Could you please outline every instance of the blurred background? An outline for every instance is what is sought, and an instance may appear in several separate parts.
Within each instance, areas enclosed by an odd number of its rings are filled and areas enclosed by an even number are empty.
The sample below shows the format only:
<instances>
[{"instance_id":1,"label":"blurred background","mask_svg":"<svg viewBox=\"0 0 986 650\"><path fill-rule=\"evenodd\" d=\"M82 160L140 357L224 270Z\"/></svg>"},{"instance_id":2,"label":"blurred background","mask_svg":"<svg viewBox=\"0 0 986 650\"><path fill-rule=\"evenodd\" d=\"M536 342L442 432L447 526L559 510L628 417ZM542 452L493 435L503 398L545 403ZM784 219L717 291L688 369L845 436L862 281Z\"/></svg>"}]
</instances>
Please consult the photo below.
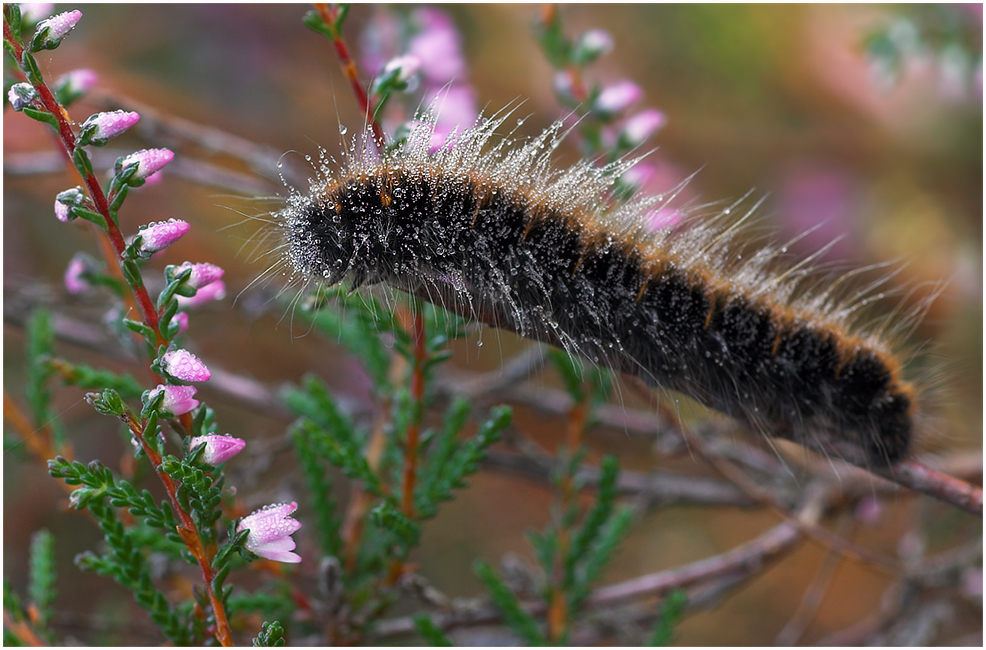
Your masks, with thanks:
<instances>
[{"instance_id":1,"label":"blurred background","mask_svg":"<svg viewBox=\"0 0 986 650\"><path fill-rule=\"evenodd\" d=\"M599 27L613 35L614 47L586 76L599 83L631 79L645 90L641 104L662 110L668 121L647 146L659 147L648 160L658 170L648 189L664 191L699 169L686 194L697 203L765 196L761 220L784 241L815 227L802 249L810 252L838 239L830 255L854 267L893 261L896 286L919 287L904 303L913 308L940 283L947 282L910 341L941 369L941 425L928 446L939 455L982 448L982 6L673 6L579 5L560 8L566 34ZM226 269L227 299L195 313L189 334L195 351L212 366L277 387L314 371L336 387L342 400L366 405L368 385L358 365L330 342L308 335L262 285L240 292L267 267L254 253L255 219L287 192L270 161L305 166L303 156L341 151L340 124L358 127L363 119L328 41L302 25L303 5L85 5L81 22L56 53L39 58L47 79L82 66L99 74L98 88L70 111L75 120L122 105L143 114L137 129L112 142L106 168L123 152L153 146L169 146L178 156L162 182L133 192L121 216L124 233L152 221L181 217L193 225L190 233L155 262L210 261ZM106 300L68 295L61 278L75 250L98 253L89 231L56 221L51 208L55 194L79 182L52 157L52 142L42 126L7 110L4 119L4 393L16 399L23 379L23 312L37 303L98 326ZM60 574L57 627L86 643L123 643L140 638L141 613L111 581L80 573L71 563L74 555L99 543L93 522L65 508L65 494L40 465L9 451L4 454L4 576L22 589L28 538L42 526L56 532ZM432 584L454 596L480 593L471 566L477 556L496 562L507 552L530 558L524 530L543 527L552 495L546 485L486 470L427 527L417 563ZM567 113L554 99L552 70L533 36L539 6L444 6L461 33L463 51L479 105L493 111L521 100L522 134L533 135ZM606 583L683 564L733 548L777 524L778 516L761 510L669 506L648 510L604 577ZM707 610L683 621L677 641L685 645L772 644L795 610L826 552L811 542ZM284 438L285 418L251 411L211 394L208 384L200 392L216 410L224 431L269 446L269 463L230 477L238 489L305 501ZM899 497L886 501L877 526L860 525L854 541L892 556L918 531L928 544L946 548L977 522L925 498ZM821 641L877 610L891 577L869 567L843 560L801 641ZM129 454L113 423L91 411L79 391L63 390L56 401L80 460L98 458L111 465ZM688 457L664 463L647 438L602 429L588 438L594 454L618 451L629 469L702 467ZM492 371L528 345L509 335L486 332L456 344L456 371ZM561 439L564 423L519 406L516 427L550 450ZM981 609L954 609L951 626L927 642L981 638ZM359 62L362 32L381 8L355 5L344 29ZM62 354L97 365L117 364L82 346L62 344ZM209 128L221 129L240 157L209 145ZM982 602L982 570L967 586L969 603ZM969 57L940 34L964 34ZM577 160L577 150L561 148L559 164Z\"/></svg>"}]
</instances>

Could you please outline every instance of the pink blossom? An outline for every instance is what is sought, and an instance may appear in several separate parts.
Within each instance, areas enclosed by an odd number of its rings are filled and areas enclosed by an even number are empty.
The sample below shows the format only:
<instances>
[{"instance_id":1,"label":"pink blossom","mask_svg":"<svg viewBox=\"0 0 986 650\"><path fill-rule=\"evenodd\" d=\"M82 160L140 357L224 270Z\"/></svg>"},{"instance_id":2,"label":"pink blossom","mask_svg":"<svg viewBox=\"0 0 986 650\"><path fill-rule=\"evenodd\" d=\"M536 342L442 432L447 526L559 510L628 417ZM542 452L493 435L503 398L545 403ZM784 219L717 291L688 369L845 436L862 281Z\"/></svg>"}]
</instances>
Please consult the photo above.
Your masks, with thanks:
<instances>
[{"instance_id":1,"label":"pink blossom","mask_svg":"<svg viewBox=\"0 0 986 650\"><path fill-rule=\"evenodd\" d=\"M50 15L54 7L54 3L41 3L30 2L21 4L22 22L29 25L37 23Z\"/></svg>"},{"instance_id":2,"label":"pink blossom","mask_svg":"<svg viewBox=\"0 0 986 650\"><path fill-rule=\"evenodd\" d=\"M99 77L92 69L78 69L69 72L56 79L54 86L59 93L64 93L70 95L81 95L88 92L98 83Z\"/></svg>"},{"instance_id":3,"label":"pink blossom","mask_svg":"<svg viewBox=\"0 0 986 650\"><path fill-rule=\"evenodd\" d=\"M119 169L124 169L133 164L137 164L137 169L131 178L133 180L143 180L161 169L173 160L174 156L173 152L167 149L146 149L134 153L122 159L119 165Z\"/></svg>"},{"instance_id":4,"label":"pink blossom","mask_svg":"<svg viewBox=\"0 0 986 650\"><path fill-rule=\"evenodd\" d=\"M648 227L653 230L672 228L680 223L684 218L684 213L680 210L672 208L661 208L651 212L647 215Z\"/></svg>"},{"instance_id":5,"label":"pink blossom","mask_svg":"<svg viewBox=\"0 0 986 650\"><path fill-rule=\"evenodd\" d=\"M165 249L189 231L190 225L184 220L170 219L165 222L150 223L139 230L138 234L141 238L141 250L146 253L154 253Z\"/></svg>"},{"instance_id":6,"label":"pink blossom","mask_svg":"<svg viewBox=\"0 0 986 650\"><path fill-rule=\"evenodd\" d=\"M600 29L591 29L582 34L577 45L578 50L581 52L583 60L593 60L604 54L609 53L613 47L613 40L610 34L604 30Z\"/></svg>"},{"instance_id":7,"label":"pink blossom","mask_svg":"<svg viewBox=\"0 0 986 650\"><path fill-rule=\"evenodd\" d=\"M67 223L70 219L70 206L56 199L54 206L55 215L58 220Z\"/></svg>"},{"instance_id":8,"label":"pink blossom","mask_svg":"<svg viewBox=\"0 0 986 650\"><path fill-rule=\"evenodd\" d=\"M872 496L867 496L860 500L855 510L855 517L862 523L868 526L876 526L880 521L882 515L883 509L878 499Z\"/></svg>"},{"instance_id":9,"label":"pink blossom","mask_svg":"<svg viewBox=\"0 0 986 650\"><path fill-rule=\"evenodd\" d=\"M297 503L268 506L256 511L242 519L237 526L237 531L250 530L245 542L246 549L259 556L270 560L289 563L299 563L302 558L292 551L296 548L296 542L289 536L301 527L301 523L289 516L297 509Z\"/></svg>"},{"instance_id":10,"label":"pink blossom","mask_svg":"<svg viewBox=\"0 0 986 650\"><path fill-rule=\"evenodd\" d=\"M637 114L626 120L621 133L621 138L631 147L636 147L643 144L665 125L667 119L664 113L655 109L648 109Z\"/></svg>"},{"instance_id":11,"label":"pink blossom","mask_svg":"<svg viewBox=\"0 0 986 650\"><path fill-rule=\"evenodd\" d=\"M426 102L435 108L436 116L430 147L431 152L436 151L446 144L447 137L456 129L460 130L474 125L478 117L475 94L471 86L464 84L453 84L435 91L432 95L426 97Z\"/></svg>"},{"instance_id":12,"label":"pink blossom","mask_svg":"<svg viewBox=\"0 0 986 650\"><path fill-rule=\"evenodd\" d=\"M622 81L605 88L594 101L594 109L605 115L615 115L625 110L640 100L643 96L643 91L638 85L630 81Z\"/></svg>"},{"instance_id":13,"label":"pink blossom","mask_svg":"<svg viewBox=\"0 0 986 650\"><path fill-rule=\"evenodd\" d=\"M58 14L38 23L36 33L41 33L44 29L49 31L44 39L43 45L50 48L57 46L60 41L73 29L82 17L81 11L77 10Z\"/></svg>"},{"instance_id":14,"label":"pink blossom","mask_svg":"<svg viewBox=\"0 0 986 650\"><path fill-rule=\"evenodd\" d=\"M148 401L153 400L162 390L165 396L160 409L169 413L173 416L179 416L189 412L198 406L199 402L193 398L198 389L192 386L183 386L159 385L148 394Z\"/></svg>"},{"instance_id":15,"label":"pink blossom","mask_svg":"<svg viewBox=\"0 0 986 650\"><path fill-rule=\"evenodd\" d=\"M427 7L418 9L414 12L414 17L421 29L411 40L408 47L408 53L418 58L421 63L421 72L432 86L440 86L452 81L462 81L466 72L465 63L461 54L460 39L453 22L446 13L434 8Z\"/></svg>"},{"instance_id":16,"label":"pink blossom","mask_svg":"<svg viewBox=\"0 0 986 650\"><path fill-rule=\"evenodd\" d=\"M200 289L209 285L223 277L224 273L223 269L215 265L208 263L199 263L193 264L187 261L175 269L175 275L179 274L187 269L191 269L191 273L185 283L193 289Z\"/></svg>"},{"instance_id":17,"label":"pink blossom","mask_svg":"<svg viewBox=\"0 0 986 650\"><path fill-rule=\"evenodd\" d=\"M175 296L181 309L198 307L215 300L222 300L225 296L225 284L221 281L216 281L196 291L195 297Z\"/></svg>"},{"instance_id":18,"label":"pink blossom","mask_svg":"<svg viewBox=\"0 0 986 650\"><path fill-rule=\"evenodd\" d=\"M189 317L187 313L183 312L179 312L171 319L178 322L178 329L176 335L180 335L187 331L189 326Z\"/></svg>"},{"instance_id":19,"label":"pink blossom","mask_svg":"<svg viewBox=\"0 0 986 650\"><path fill-rule=\"evenodd\" d=\"M82 126L83 132L88 128L94 129L89 137L91 143L99 145L125 131L135 124L141 118L137 112L118 111L98 113L88 118Z\"/></svg>"},{"instance_id":20,"label":"pink blossom","mask_svg":"<svg viewBox=\"0 0 986 650\"><path fill-rule=\"evenodd\" d=\"M87 269L83 256L77 255L72 258L69 264L64 275L64 282L67 290L72 294L78 294L83 292L90 287L90 283L85 279L84 275ZM56 212L59 204L56 203Z\"/></svg>"},{"instance_id":21,"label":"pink blossom","mask_svg":"<svg viewBox=\"0 0 986 650\"><path fill-rule=\"evenodd\" d=\"M37 93L32 85L26 82L20 82L12 85L8 91L8 99L14 111L22 111L23 109L32 105L38 97Z\"/></svg>"},{"instance_id":22,"label":"pink blossom","mask_svg":"<svg viewBox=\"0 0 986 650\"><path fill-rule=\"evenodd\" d=\"M211 374L206 365L193 354L183 349L177 349L166 352L161 359L162 367L167 374L182 381L195 382L202 382L210 380Z\"/></svg>"},{"instance_id":23,"label":"pink blossom","mask_svg":"<svg viewBox=\"0 0 986 650\"><path fill-rule=\"evenodd\" d=\"M246 444L244 440L227 435L207 435L192 438L189 445L190 450L204 443L205 449L201 457L202 461L214 466L222 464L243 450Z\"/></svg>"}]
</instances>

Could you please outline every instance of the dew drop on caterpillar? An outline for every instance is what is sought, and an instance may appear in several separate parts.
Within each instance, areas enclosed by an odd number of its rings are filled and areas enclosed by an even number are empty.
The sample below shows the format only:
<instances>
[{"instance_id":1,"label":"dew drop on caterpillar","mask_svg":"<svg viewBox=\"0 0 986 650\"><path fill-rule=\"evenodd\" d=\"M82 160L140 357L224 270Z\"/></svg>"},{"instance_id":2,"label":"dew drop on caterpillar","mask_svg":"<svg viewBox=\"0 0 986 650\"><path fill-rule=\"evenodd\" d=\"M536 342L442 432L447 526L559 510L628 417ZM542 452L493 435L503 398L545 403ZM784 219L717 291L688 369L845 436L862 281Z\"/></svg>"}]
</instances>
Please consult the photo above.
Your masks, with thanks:
<instances>
[{"instance_id":1,"label":"dew drop on caterpillar","mask_svg":"<svg viewBox=\"0 0 986 650\"><path fill-rule=\"evenodd\" d=\"M647 218L667 200L664 196L641 196L622 201L610 200L616 181L635 161L625 160L601 167L583 161L568 169L553 169L549 158L563 136L560 123L524 143L496 136L506 117L483 120L435 152L431 148L434 113L424 113L414 124L407 139L380 156L355 145L339 170L324 164L309 193L292 192L286 207L275 215L284 237L285 262L304 278L352 287L383 283L533 339L552 343L595 362L639 377L649 384L680 392L763 432L856 462L884 466L906 457L913 446L920 392L903 377L903 365L888 334L859 325L862 297L840 298L839 280L818 291L804 265L783 264L784 249L764 247L748 256L737 242L745 221L724 213L705 221L691 220L682 228L651 229Z\"/></svg>"}]
</instances>

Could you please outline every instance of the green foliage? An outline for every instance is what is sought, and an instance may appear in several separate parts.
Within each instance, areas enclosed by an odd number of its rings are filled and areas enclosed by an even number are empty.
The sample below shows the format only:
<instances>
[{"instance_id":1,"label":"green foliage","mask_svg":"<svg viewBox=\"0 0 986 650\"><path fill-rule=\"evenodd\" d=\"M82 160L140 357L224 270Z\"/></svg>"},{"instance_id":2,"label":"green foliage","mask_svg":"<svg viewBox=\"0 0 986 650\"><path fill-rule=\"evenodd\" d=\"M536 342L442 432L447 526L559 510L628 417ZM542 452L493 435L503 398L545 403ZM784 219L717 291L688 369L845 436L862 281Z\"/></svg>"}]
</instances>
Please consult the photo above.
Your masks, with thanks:
<instances>
[{"instance_id":1,"label":"green foliage","mask_svg":"<svg viewBox=\"0 0 986 650\"><path fill-rule=\"evenodd\" d=\"M413 616L413 621L415 628L425 641L428 646L435 647L452 647L455 645L445 634L432 620L429 616L422 614Z\"/></svg>"},{"instance_id":2,"label":"green foliage","mask_svg":"<svg viewBox=\"0 0 986 650\"><path fill-rule=\"evenodd\" d=\"M517 597L500 579L492 568L485 562L479 561L475 568L477 575L489 591L494 603L502 613L509 627L513 630L528 644L534 646L542 646L547 645L547 640L541 631L538 623L534 617L522 607Z\"/></svg>"},{"instance_id":3,"label":"green foliage","mask_svg":"<svg viewBox=\"0 0 986 650\"><path fill-rule=\"evenodd\" d=\"M191 515L205 544L213 543L216 538L215 525L222 515L220 507L222 498L224 477L220 476L216 477L199 467L171 456L162 459L159 469L173 478L178 484L176 495L179 506Z\"/></svg>"},{"instance_id":4,"label":"green foliage","mask_svg":"<svg viewBox=\"0 0 986 650\"><path fill-rule=\"evenodd\" d=\"M445 425L440 433L431 440L430 449L415 496L416 510L423 519L436 515L439 502L454 499L454 491L467 486L466 478L477 470L489 447L500 439L500 433L509 425L511 418L511 409L504 407L493 408L490 418L482 424L476 435L463 442L456 439L470 413L468 403L464 400L456 400L445 414Z\"/></svg>"},{"instance_id":5,"label":"green foliage","mask_svg":"<svg viewBox=\"0 0 986 650\"><path fill-rule=\"evenodd\" d=\"M270 622L265 621L258 636L253 639L253 647L280 647L285 645L284 634L284 630L282 626L278 621Z\"/></svg>"},{"instance_id":6,"label":"green foliage","mask_svg":"<svg viewBox=\"0 0 986 650\"><path fill-rule=\"evenodd\" d=\"M27 358L25 394L35 426L40 427L48 425L52 426L58 440L62 438L61 429L51 409L52 394L47 384L55 372L49 362L53 355L54 338L49 312L38 308L31 316L26 325L27 337L26 354Z\"/></svg>"},{"instance_id":7,"label":"green foliage","mask_svg":"<svg viewBox=\"0 0 986 650\"><path fill-rule=\"evenodd\" d=\"M29 578L28 593L38 612L37 629L51 640L51 633L47 630L54 613L51 606L57 593L55 589L56 574L55 567L54 538L49 531L43 529L32 535L29 568Z\"/></svg>"},{"instance_id":8,"label":"green foliage","mask_svg":"<svg viewBox=\"0 0 986 650\"><path fill-rule=\"evenodd\" d=\"M76 558L76 564L84 570L91 570L114 579L123 586L132 591L136 602L147 612L169 640L178 645L193 645L195 641L190 633L190 627L186 616L171 607L162 593L154 587L146 560L132 534L117 518L113 509L106 504L104 498L93 498L88 500L87 507L99 524L108 548L106 554L98 555L86 551Z\"/></svg>"},{"instance_id":9,"label":"green foliage","mask_svg":"<svg viewBox=\"0 0 986 650\"><path fill-rule=\"evenodd\" d=\"M687 596L684 591L677 589L670 592L665 598L661 615L657 620L651 634L647 640L647 645L654 647L666 647L670 645L674 635L675 628L680 620L688 601Z\"/></svg>"}]
</instances>

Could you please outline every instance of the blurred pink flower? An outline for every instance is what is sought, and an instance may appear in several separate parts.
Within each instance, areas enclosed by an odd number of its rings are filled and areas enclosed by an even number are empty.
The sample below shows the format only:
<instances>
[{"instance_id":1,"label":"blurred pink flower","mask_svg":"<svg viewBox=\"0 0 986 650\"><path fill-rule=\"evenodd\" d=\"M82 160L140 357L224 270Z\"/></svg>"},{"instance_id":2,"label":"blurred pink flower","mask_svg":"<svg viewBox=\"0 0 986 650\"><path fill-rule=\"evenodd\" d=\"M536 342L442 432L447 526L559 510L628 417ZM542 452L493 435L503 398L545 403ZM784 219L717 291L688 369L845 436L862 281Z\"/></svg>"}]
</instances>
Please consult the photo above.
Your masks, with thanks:
<instances>
[{"instance_id":1,"label":"blurred pink flower","mask_svg":"<svg viewBox=\"0 0 986 650\"><path fill-rule=\"evenodd\" d=\"M667 120L666 116L663 112L656 109L647 109L627 119L623 125L620 138L630 147L637 147L643 144L665 125Z\"/></svg>"},{"instance_id":2,"label":"blurred pink flower","mask_svg":"<svg viewBox=\"0 0 986 650\"><path fill-rule=\"evenodd\" d=\"M297 509L297 503L293 503L268 506L256 511L242 519L237 526L237 532L249 530L245 545L246 549L261 557L278 562L295 563L301 562L301 557L292 551L297 547L290 535L301 527L301 523L289 516Z\"/></svg>"},{"instance_id":3,"label":"blurred pink flower","mask_svg":"<svg viewBox=\"0 0 986 650\"><path fill-rule=\"evenodd\" d=\"M389 60L385 65L382 72L382 76L386 76L392 73L396 72L396 81L403 83L407 83L418 71L421 66L421 61L415 56L409 54Z\"/></svg>"},{"instance_id":4,"label":"blurred pink flower","mask_svg":"<svg viewBox=\"0 0 986 650\"><path fill-rule=\"evenodd\" d=\"M206 365L193 354L183 349L175 349L165 353L161 359L164 371L170 376L182 381L195 382L203 382L210 379L211 374Z\"/></svg>"},{"instance_id":5,"label":"blurred pink flower","mask_svg":"<svg viewBox=\"0 0 986 650\"><path fill-rule=\"evenodd\" d=\"M35 24L49 16L54 8L54 3L32 2L26 2L20 4L23 23L28 25Z\"/></svg>"},{"instance_id":6,"label":"blurred pink flower","mask_svg":"<svg viewBox=\"0 0 986 650\"><path fill-rule=\"evenodd\" d=\"M60 221L67 223L70 219L70 206L60 201L56 198L54 205L54 210L56 218Z\"/></svg>"},{"instance_id":7,"label":"blurred pink flower","mask_svg":"<svg viewBox=\"0 0 986 650\"><path fill-rule=\"evenodd\" d=\"M161 408L174 416L179 416L189 412L198 406L199 402L193 398L198 389L192 386L182 386L160 385L149 393L148 399L153 400L159 393L163 391L165 395Z\"/></svg>"},{"instance_id":8,"label":"blurred pink flower","mask_svg":"<svg viewBox=\"0 0 986 650\"><path fill-rule=\"evenodd\" d=\"M437 114L430 149L433 152L445 145L449 135L456 130L460 131L474 125L478 117L475 94L471 86L463 84L454 84L435 91L433 95L426 96L427 104L434 107Z\"/></svg>"},{"instance_id":9,"label":"blurred pink flower","mask_svg":"<svg viewBox=\"0 0 986 650\"><path fill-rule=\"evenodd\" d=\"M86 290L91 286L84 276L87 269L83 255L76 255L71 260L64 275L64 282L67 290L73 294L79 294ZM56 203L56 212L59 204Z\"/></svg>"},{"instance_id":10,"label":"blurred pink flower","mask_svg":"<svg viewBox=\"0 0 986 650\"><path fill-rule=\"evenodd\" d=\"M53 85L57 92L75 96L85 94L90 90L98 83L99 79L98 75L91 69L78 69L69 72L57 78Z\"/></svg>"},{"instance_id":11,"label":"blurred pink flower","mask_svg":"<svg viewBox=\"0 0 986 650\"><path fill-rule=\"evenodd\" d=\"M592 108L605 115L615 115L624 111L637 102L643 97L643 91L638 85L628 80L624 80L606 87L595 100Z\"/></svg>"},{"instance_id":12,"label":"blurred pink flower","mask_svg":"<svg viewBox=\"0 0 986 650\"><path fill-rule=\"evenodd\" d=\"M194 297L176 296L180 309L184 309L198 307L213 301L225 298L225 284L221 281L215 281L197 291Z\"/></svg>"},{"instance_id":13,"label":"blurred pink flower","mask_svg":"<svg viewBox=\"0 0 986 650\"><path fill-rule=\"evenodd\" d=\"M192 438L189 444L190 450L204 444L206 448L201 457L202 461L214 466L222 464L242 451L246 444L244 440L227 435L207 435Z\"/></svg>"},{"instance_id":14,"label":"blurred pink flower","mask_svg":"<svg viewBox=\"0 0 986 650\"><path fill-rule=\"evenodd\" d=\"M431 7L423 7L414 11L413 18L420 30L409 42L408 53L418 58L421 63L421 72L432 86L441 86L449 82L462 81L466 73L466 66L461 53L460 38L453 22L445 12Z\"/></svg>"},{"instance_id":15,"label":"blurred pink flower","mask_svg":"<svg viewBox=\"0 0 986 650\"><path fill-rule=\"evenodd\" d=\"M171 319L178 322L179 326L178 325L177 335L180 335L187 331L189 326L189 317L187 313L183 312L179 312Z\"/></svg>"}]
</instances>

